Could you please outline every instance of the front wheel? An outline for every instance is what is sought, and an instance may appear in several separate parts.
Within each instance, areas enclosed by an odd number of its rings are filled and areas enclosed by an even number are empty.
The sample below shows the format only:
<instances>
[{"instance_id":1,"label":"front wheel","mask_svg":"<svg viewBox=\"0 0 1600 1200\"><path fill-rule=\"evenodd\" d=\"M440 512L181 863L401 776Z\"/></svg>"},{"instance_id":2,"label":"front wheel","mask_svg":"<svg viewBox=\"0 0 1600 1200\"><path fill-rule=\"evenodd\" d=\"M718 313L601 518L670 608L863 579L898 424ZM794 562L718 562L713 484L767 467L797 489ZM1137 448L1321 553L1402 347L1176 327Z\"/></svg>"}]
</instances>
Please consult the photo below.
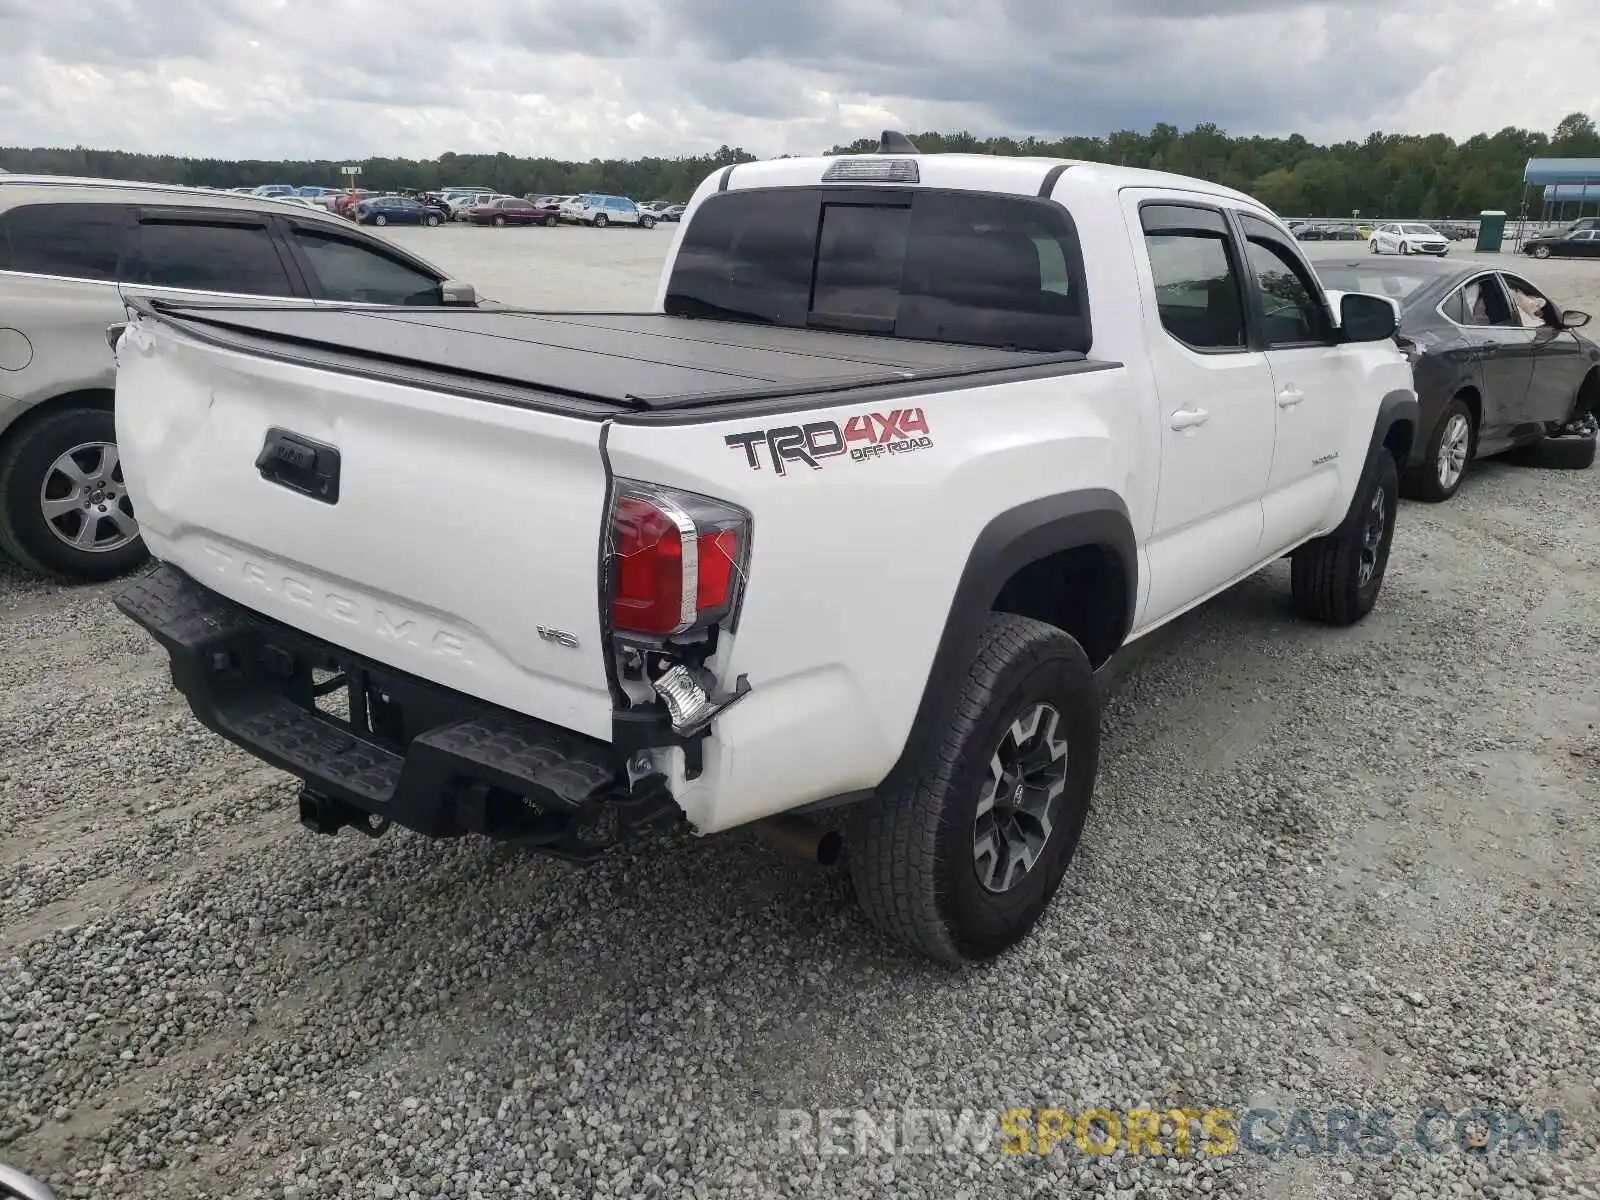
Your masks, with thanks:
<instances>
[{"instance_id":1,"label":"front wheel","mask_svg":"<svg viewBox=\"0 0 1600 1200\"><path fill-rule=\"evenodd\" d=\"M643 216L640 220L640 224L643 229L648 230L653 229L656 222L654 218L649 216Z\"/></svg>"},{"instance_id":2,"label":"front wheel","mask_svg":"<svg viewBox=\"0 0 1600 1200\"><path fill-rule=\"evenodd\" d=\"M1379 447L1363 473L1350 511L1338 529L1295 550L1291 557L1291 586L1294 605L1303 617L1327 624L1347 627L1361 621L1374 607L1386 571L1398 508L1398 474L1395 461L1385 448Z\"/></svg>"},{"instance_id":3,"label":"front wheel","mask_svg":"<svg viewBox=\"0 0 1600 1200\"><path fill-rule=\"evenodd\" d=\"M993 957L1027 936L1053 899L1082 834L1095 781L1099 740L1098 700L1093 670L1079 643L1058 629L1028 618L998 613L990 615L943 727L913 731L908 772L851 813L845 834L856 897L871 922L886 934L935 959L959 964Z\"/></svg>"},{"instance_id":4,"label":"front wheel","mask_svg":"<svg viewBox=\"0 0 1600 1200\"><path fill-rule=\"evenodd\" d=\"M496 227L505 227L507 223L507 219L502 215L496 215L493 219L493 225Z\"/></svg>"},{"instance_id":5,"label":"front wheel","mask_svg":"<svg viewBox=\"0 0 1600 1200\"><path fill-rule=\"evenodd\" d=\"M542 224L548 228L552 228L556 226L558 222L557 217L548 217L543 220Z\"/></svg>"},{"instance_id":6,"label":"front wheel","mask_svg":"<svg viewBox=\"0 0 1600 1200\"><path fill-rule=\"evenodd\" d=\"M440 222L440 218L435 214L429 214L424 219L424 224L431 228L439 226Z\"/></svg>"},{"instance_id":7,"label":"front wheel","mask_svg":"<svg viewBox=\"0 0 1600 1200\"><path fill-rule=\"evenodd\" d=\"M104 581L121 575L142 563L147 555L126 490L117 449L113 413L104 409L74 408L55 412L17 431L0 456L0 549L20 564L36 572L76 582Z\"/></svg>"},{"instance_id":8,"label":"front wheel","mask_svg":"<svg viewBox=\"0 0 1600 1200\"><path fill-rule=\"evenodd\" d=\"M1376 255L1380 253L1380 248L1378 243L1375 238L1369 241L1369 248L1371 253Z\"/></svg>"},{"instance_id":9,"label":"front wheel","mask_svg":"<svg viewBox=\"0 0 1600 1200\"><path fill-rule=\"evenodd\" d=\"M1531 252L1532 256L1539 259L1548 259L1551 255L1550 247L1541 245L1534 248Z\"/></svg>"},{"instance_id":10,"label":"front wheel","mask_svg":"<svg viewBox=\"0 0 1600 1200\"><path fill-rule=\"evenodd\" d=\"M1467 472L1474 445L1474 431L1470 409L1462 398L1456 397L1449 402L1430 436L1422 462L1404 476L1405 494L1414 499L1434 503L1449 500L1460 488Z\"/></svg>"}]
</instances>

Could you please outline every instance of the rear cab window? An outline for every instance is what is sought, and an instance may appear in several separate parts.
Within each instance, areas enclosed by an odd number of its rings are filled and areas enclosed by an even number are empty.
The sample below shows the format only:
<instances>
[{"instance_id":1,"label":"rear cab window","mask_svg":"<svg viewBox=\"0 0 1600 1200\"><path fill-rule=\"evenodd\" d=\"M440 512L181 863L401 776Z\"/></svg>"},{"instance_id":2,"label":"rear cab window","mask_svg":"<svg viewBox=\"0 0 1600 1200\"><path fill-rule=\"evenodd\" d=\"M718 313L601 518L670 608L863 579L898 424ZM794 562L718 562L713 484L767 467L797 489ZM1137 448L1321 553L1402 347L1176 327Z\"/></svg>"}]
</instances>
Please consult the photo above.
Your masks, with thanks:
<instances>
[{"instance_id":1,"label":"rear cab window","mask_svg":"<svg viewBox=\"0 0 1600 1200\"><path fill-rule=\"evenodd\" d=\"M1088 352L1091 342L1090 314L1076 229L1067 211L1053 201L993 193L884 188L823 187L736 190L706 198L685 231L666 290L665 307L668 314L740 320L800 328L823 328L922 340L1055 352Z\"/></svg>"}]
</instances>

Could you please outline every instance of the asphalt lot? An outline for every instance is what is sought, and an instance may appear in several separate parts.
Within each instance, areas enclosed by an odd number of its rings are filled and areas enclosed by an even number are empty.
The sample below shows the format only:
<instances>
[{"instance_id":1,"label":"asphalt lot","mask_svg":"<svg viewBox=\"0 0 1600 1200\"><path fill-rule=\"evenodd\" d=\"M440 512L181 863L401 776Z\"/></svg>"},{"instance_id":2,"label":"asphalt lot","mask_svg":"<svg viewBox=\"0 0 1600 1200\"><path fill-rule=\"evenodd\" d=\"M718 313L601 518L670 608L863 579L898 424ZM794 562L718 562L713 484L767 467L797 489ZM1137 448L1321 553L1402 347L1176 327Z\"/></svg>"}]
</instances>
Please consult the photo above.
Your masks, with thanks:
<instances>
[{"instance_id":1,"label":"asphalt lot","mask_svg":"<svg viewBox=\"0 0 1600 1200\"><path fill-rule=\"evenodd\" d=\"M288 780L204 731L174 698L162 653L109 605L116 587L64 588L0 571L0 1162L44 1176L66 1197L334 1197L665 1196L1146 1197L1324 1200L1600 1196L1600 682L1600 472L1536 472L1485 463L1449 506L1405 505L1379 609L1349 632L1303 626L1288 614L1286 569L1276 566L1133 648L1108 676L1098 805L1058 903L1033 939L998 964L953 974L912 959L870 933L839 875L790 862L742 835L635 846L581 873L482 842L313 837L296 823ZM780 1142L781 1111L940 1109L1140 1107L1276 1109L1256 1144L1277 1143L1294 1109L1325 1129L1329 1110L1394 1108L1402 1146L1392 1153L1178 1155L1085 1154L806 1154ZM392 235L505 303L586 308L648 304L673 230L396 230ZM1419 1151L1407 1136L1427 1105L1562 1115L1560 1145L1515 1154ZM1600 263L1514 261L1562 304L1600 313Z\"/></svg>"}]
</instances>

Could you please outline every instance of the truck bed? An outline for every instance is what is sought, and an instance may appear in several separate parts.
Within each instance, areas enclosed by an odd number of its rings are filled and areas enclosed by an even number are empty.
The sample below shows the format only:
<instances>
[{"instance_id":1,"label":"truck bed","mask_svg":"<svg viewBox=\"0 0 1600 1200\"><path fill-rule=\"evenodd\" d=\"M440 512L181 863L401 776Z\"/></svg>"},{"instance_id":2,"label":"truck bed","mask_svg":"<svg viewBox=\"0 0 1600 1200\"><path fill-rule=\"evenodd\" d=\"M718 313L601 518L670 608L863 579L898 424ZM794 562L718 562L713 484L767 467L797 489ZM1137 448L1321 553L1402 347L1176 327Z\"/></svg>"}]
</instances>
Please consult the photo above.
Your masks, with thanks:
<instances>
[{"instance_id":1,"label":"truck bed","mask_svg":"<svg viewBox=\"0 0 1600 1200\"><path fill-rule=\"evenodd\" d=\"M206 341L275 358L513 403L559 406L599 416L622 410L660 410L886 385L957 385L974 374L1071 368L1088 362L1080 352L1037 352L644 313L540 312L504 309L381 309L346 307L308 309L134 301L134 307Z\"/></svg>"}]
</instances>

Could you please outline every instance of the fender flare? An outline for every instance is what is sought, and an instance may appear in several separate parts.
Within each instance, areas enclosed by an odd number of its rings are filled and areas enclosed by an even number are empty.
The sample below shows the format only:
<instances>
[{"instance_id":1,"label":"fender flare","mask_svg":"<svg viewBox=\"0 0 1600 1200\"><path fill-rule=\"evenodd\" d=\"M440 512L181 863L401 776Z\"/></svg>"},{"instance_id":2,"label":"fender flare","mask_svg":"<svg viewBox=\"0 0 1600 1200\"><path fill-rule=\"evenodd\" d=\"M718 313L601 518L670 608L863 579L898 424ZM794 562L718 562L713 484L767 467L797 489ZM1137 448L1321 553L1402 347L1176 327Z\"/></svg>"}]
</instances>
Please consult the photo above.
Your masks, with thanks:
<instances>
[{"instance_id":1,"label":"fender flare","mask_svg":"<svg viewBox=\"0 0 1600 1200\"><path fill-rule=\"evenodd\" d=\"M886 780L891 780L912 769L920 738L939 734L946 710L969 667L980 633L1004 584L1023 566L1052 554L1085 547L1103 547L1115 556L1124 572L1125 598L1122 623L1113 641L1119 647L1131 628L1137 605L1139 574L1138 544L1126 504L1115 491L1095 488L1042 497L1007 510L990 519L974 541L956 587L905 746Z\"/></svg>"},{"instance_id":2,"label":"fender flare","mask_svg":"<svg viewBox=\"0 0 1600 1200\"><path fill-rule=\"evenodd\" d=\"M1402 472L1421 461L1426 441L1421 428L1421 406L1416 392L1409 389L1399 389L1388 392L1380 401L1365 461L1370 462L1374 455L1386 447L1392 430L1399 422L1408 422L1411 427L1410 444L1404 457L1397 465Z\"/></svg>"}]
</instances>

